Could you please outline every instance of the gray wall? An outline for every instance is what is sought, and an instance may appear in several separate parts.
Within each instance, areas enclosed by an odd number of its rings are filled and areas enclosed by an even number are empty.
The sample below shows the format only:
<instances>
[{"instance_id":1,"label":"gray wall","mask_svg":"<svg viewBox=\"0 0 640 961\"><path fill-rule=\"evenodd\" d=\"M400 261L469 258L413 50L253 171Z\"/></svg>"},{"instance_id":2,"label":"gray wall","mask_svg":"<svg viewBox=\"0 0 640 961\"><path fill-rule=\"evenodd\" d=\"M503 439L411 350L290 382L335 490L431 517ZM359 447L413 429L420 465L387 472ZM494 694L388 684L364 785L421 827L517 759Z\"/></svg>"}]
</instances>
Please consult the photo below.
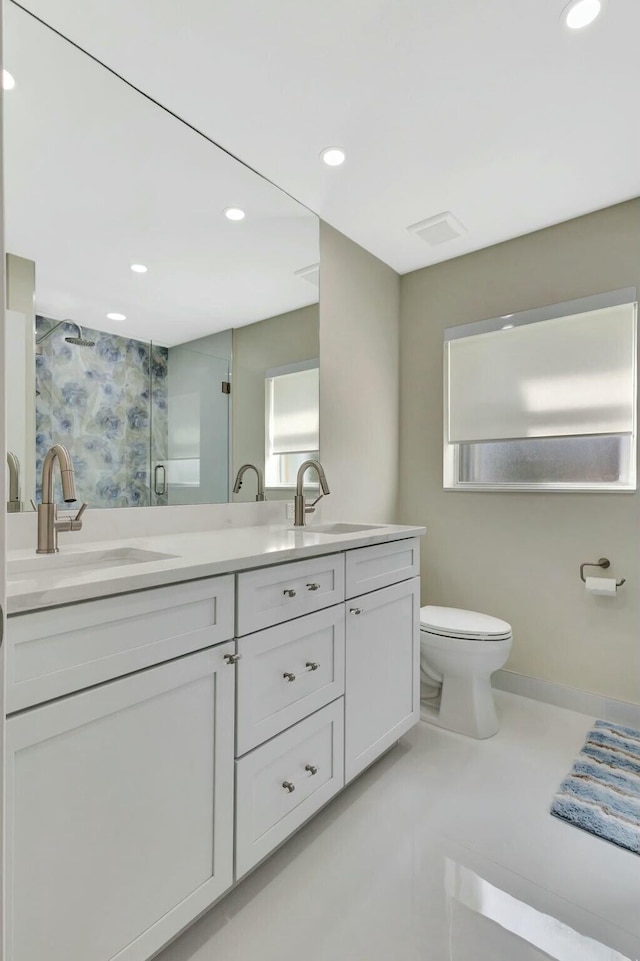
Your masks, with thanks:
<instances>
[{"instance_id":1,"label":"gray wall","mask_svg":"<svg viewBox=\"0 0 640 961\"><path fill-rule=\"evenodd\" d=\"M640 702L640 598L640 499L637 494L491 493L442 491L443 358L443 331L446 327L629 286L640 286L640 201L632 201L401 277L401 404L400 521L426 524L428 532L423 542L423 603L465 607L497 615L512 623L515 641L508 668L517 672L622 699ZM615 600L586 595L577 573L580 562L609 556L614 574L628 578Z\"/></svg>"},{"instance_id":2,"label":"gray wall","mask_svg":"<svg viewBox=\"0 0 640 961\"><path fill-rule=\"evenodd\" d=\"M249 462L264 468L265 460L265 371L269 369L319 357L319 306L315 304L233 330L232 401L232 445L234 474L242 464ZM241 491L231 497L235 501L255 500L255 475L249 474L245 479ZM270 489L268 496L270 500L283 499L292 500L293 491Z\"/></svg>"},{"instance_id":3,"label":"gray wall","mask_svg":"<svg viewBox=\"0 0 640 961\"><path fill-rule=\"evenodd\" d=\"M321 457L332 492L323 502L322 519L373 522L391 522L395 520L398 486L399 420L399 277L392 269L327 224L321 222L320 241L321 261L320 284L320 399Z\"/></svg>"}]
</instances>

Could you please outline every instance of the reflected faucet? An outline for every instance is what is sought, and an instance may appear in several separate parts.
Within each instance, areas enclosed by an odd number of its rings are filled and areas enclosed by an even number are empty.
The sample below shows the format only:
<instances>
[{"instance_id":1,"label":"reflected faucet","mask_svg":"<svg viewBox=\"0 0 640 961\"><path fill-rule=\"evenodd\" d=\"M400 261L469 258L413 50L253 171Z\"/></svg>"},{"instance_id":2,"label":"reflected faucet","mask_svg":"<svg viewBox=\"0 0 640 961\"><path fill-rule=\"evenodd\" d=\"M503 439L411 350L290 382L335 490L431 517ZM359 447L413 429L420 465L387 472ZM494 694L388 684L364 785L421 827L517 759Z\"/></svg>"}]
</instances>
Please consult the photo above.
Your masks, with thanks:
<instances>
[{"instance_id":1,"label":"reflected faucet","mask_svg":"<svg viewBox=\"0 0 640 961\"><path fill-rule=\"evenodd\" d=\"M21 508L20 493L20 464L16 455L12 451L7 451L7 463L9 471L9 491L7 505L7 512L20 512Z\"/></svg>"},{"instance_id":2,"label":"reflected faucet","mask_svg":"<svg viewBox=\"0 0 640 961\"><path fill-rule=\"evenodd\" d=\"M294 500L295 510L295 515L294 526L298 527L305 526L306 520L306 514L314 512L315 506L323 496L328 495L330 491L323 468L319 461L313 460L306 460L300 467L297 474L296 493ZM319 497L310 505L306 505L303 491L304 475L309 468L313 468L317 473L321 489Z\"/></svg>"},{"instance_id":3,"label":"reflected faucet","mask_svg":"<svg viewBox=\"0 0 640 961\"><path fill-rule=\"evenodd\" d=\"M233 493L237 493L241 490L244 475L247 470L251 470L255 471L257 479L257 487L256 502L262 502L266 501L264 481L264 476L261 468L251 463L246 463L238 470L233 487Z\"/></svg>"},{"instance_id":4,"label":"reflected faucet","mask_svg":"<svg viewBox=\"0 0 640 961\"><path fill-rule=\"evenodd\" d=\"M64 501L68 503L76 501L74 470L70 454L65 446L55 445L49 449L43 461L42 484L42 503L38 505L38 543L36 554L48 554L58 552L58 532L79 531L82 527L82 516L88 504L83 503L76 516L57 520L57 505L53 504L54 490L54 469L55 461L59 463Z\"/></svg>"}]
</instances>

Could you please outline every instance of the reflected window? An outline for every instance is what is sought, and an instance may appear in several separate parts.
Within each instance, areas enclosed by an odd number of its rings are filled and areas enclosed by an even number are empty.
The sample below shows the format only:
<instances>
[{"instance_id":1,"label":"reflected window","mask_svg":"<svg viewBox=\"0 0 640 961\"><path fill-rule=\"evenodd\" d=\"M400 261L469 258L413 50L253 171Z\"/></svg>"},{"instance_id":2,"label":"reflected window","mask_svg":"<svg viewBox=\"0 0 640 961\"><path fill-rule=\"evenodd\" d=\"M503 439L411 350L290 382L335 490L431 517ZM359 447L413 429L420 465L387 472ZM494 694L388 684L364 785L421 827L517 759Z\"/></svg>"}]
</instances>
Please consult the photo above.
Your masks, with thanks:
<instances>
[{"instance_id":1,"label":"reflected window","mask_svg":"<svg viewBox=\"0 0 640 961\"><path fill-rule=\"evenodd\" d=\"M319 457L319 360L312 360L265 371L265 486L273 488L294 486L298 469L305 460Z\"/></svg>"}]
</instances>

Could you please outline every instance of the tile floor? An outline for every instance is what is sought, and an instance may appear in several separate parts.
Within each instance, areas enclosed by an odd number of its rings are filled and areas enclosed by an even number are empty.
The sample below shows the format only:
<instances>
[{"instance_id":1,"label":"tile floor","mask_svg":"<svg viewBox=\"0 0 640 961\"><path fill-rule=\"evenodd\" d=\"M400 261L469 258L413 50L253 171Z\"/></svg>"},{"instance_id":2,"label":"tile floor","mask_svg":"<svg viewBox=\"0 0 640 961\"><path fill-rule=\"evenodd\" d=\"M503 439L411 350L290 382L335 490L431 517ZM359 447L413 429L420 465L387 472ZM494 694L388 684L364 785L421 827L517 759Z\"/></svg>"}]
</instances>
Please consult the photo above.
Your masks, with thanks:
<instances>
[{"instance_id":1,"label":"tile floor","mask_svg":"<svg viewBox=\"0 0 640 961\"><path fill-rule=\"evenodd\" d=\"M562 961L637 961L640 957L640 858L561 822L547 814L551 797L579 750L593 718L511 694L497 692L502 730L490 741L478 742L420 723L411 733L204 917L157 957L159 961L530 961L552 958Z\"/></svg>"}]
</instances>

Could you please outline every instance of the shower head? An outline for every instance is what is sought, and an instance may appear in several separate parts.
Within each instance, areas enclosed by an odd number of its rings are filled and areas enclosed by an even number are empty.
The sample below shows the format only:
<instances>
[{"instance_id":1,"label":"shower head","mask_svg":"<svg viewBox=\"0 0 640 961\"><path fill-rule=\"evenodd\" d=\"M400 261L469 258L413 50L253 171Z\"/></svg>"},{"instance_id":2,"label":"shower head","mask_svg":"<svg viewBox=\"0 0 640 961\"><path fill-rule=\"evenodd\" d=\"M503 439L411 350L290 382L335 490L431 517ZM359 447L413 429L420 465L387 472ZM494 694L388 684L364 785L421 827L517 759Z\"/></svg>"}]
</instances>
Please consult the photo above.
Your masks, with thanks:
<instances>
[{"instance_id":1,"label":"shower head","mask_svg":"<svg viewBox=\"0 0 640 961\"><path fill-rule=\"evenodd\" d=\"M74 322L68 321L66 323L72 323L77 329L77 337L65 337L66 342L73 345L87 347L95 347L95 342L87 339L82 336L82 330L80 326Z\"/></svg>"},{"instance_id":2,"label":"shower head","mask_svg":"<svg viewBox=\"0 0 640 961\"><path fill-rule=\"evenodd\" d=\"M86 339L82 337L66 337L65 340L68 343L74 345L86 347L95 347L95 342Z\"/></svg>"},{"instance_id":3,"label":"shower head","mask_svg":"<svg viewBox=\"0 0 640 961\"><path fill-rule=\"evenodd\" d=\"M65 341L73 345L88 347L94 347L96 343L83 337L81 327L75 322L67 319L57 323L46 332L46 333L36 340L36 354L41 355L43 351L41 345L57 329L64 324L69 324L75 327L77 332L77 337L65 337Z\"/></svg>"}]
</instances>

